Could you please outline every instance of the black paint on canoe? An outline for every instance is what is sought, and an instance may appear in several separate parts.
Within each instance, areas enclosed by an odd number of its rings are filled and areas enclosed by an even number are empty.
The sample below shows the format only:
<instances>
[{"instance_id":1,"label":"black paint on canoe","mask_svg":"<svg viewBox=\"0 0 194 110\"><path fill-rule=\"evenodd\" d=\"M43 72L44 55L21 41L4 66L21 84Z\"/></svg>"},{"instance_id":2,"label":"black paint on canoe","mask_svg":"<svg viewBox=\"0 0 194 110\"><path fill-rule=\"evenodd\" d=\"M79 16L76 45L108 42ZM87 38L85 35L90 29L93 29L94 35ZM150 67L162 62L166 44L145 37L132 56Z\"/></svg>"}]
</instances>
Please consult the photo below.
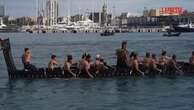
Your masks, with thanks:
<instances>
[{"instance_id":1,"label":"black paint on canoe","mask_svg":"<svg viewBox=\"0 0 194 110\"><path fill-rule=\"evenodd\" d=\"M16 69L16 67L12 56L10 43L9 39L4 39L6 40L0 40L0 47L2 51L3 49L3 53L7 67L8 73L8 75L10 79L27 78L35 79L38 78L71 78L72 76L67 73L66 74L62 68L57 68L53 70L50 70L46 68L40 68L35 71L21 70ZM135 75L142 75L140 74L131 74L131 72L129 68L116 68L116 66L111 66L110 68L102 71L98 74L94 74L96 73L91 71L91 73L97 78L109 77L113 77L126 76L124 77ZM178 62L178 67L183 71L184 75L194 75L194 65L190 65L189 63L182 62ZM180 75L175 72L169 71L164 71L161 73L154 71L150 71L147 73L144 74L149 76L160 75ZM76 65L75 67L72 67L72 71L76 73L77 77L79 77L79 70ZM142 65L140 65L141 70L144 71L144 69Z\"/></svg>"}]
</instances>

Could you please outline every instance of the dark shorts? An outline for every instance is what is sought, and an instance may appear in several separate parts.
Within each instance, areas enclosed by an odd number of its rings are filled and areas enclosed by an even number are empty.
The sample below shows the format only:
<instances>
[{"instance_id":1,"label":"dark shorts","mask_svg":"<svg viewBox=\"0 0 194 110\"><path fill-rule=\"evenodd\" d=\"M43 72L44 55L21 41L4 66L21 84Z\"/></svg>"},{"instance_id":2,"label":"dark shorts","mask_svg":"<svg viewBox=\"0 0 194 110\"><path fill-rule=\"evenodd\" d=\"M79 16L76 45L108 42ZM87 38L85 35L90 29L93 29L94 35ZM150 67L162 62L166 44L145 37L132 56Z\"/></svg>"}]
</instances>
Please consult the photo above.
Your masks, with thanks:
<instances>
[{"instance_id":1,"label":"dark shorts","mask_svg":"<svg viewBox=\"0 0 194 110\"><path fill-rule=\"evenodd\" d=\"M24 63L24 69L26 69L32 71L36 71L37 69L35 66L29 63Z\"/></svg>"}]
</instances>

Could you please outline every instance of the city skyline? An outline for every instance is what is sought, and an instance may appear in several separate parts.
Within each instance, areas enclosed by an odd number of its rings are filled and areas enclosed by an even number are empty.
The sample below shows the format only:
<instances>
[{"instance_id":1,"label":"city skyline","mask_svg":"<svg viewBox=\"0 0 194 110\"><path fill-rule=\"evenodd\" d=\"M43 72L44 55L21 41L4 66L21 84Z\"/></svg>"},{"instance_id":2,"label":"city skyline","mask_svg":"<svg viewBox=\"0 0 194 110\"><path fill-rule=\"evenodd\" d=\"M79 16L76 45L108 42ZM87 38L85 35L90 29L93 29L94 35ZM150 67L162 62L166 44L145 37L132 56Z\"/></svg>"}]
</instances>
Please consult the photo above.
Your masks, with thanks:
<instances>
[{"instance_id":1,"label":"city skyline","mask_svg":"<svg viewBox=\"0 0 194 110\"><path fill-rule=\"evenodd\" d=\"M149 9L152 8L156 8L172 6L180 6L187 10L194 11L194 7L192 5L194 4L194 0L108 0L108 12L112 12L113 14L118 15L123 12L126 12L137 13L141 14L145 6L146 7ZM59 16L64 16L78 14L78 13L83 14L87 12L95 11L99 11L103 10L101 9L104 2L103 1L105 0L58 0L59 2ZM37 16L38 3L37 2L38 0L5 0L0 2L1 4L5 5L6 9L6 15L11 16L19 17L24 16ZM39 0L39 8L40 7L45 7L45 3L43 6L43 1L47 1L45 0Z\"/></svg>"}]
</instances>

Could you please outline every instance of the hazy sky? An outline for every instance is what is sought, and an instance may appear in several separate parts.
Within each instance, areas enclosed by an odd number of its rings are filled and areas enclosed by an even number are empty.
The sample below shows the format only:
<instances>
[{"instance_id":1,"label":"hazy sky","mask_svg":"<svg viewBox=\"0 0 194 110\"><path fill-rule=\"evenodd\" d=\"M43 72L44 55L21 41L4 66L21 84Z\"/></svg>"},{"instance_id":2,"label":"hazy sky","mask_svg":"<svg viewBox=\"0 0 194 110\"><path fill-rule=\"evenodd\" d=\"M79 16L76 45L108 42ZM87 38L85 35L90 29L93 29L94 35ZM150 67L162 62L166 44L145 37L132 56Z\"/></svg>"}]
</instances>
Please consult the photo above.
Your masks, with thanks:
<instances>
[{"instance_id":1,"label":"hazy sky","mask_svg":"<svg viewBox=\"0 0 194 110\"><path fill-rule=\"evenodd\" d=\"M144 8L144 7L151 8L157 8L167 6L180 6L191 11L194 11L194 0L108 0L108 3L109 11L113 12L118 15L118 14L122 12L141 13ZM103 3L103 0L57 0L59 1L60 11L60 16L67 16L68 14L68 9L72 10L70 12L71 15L77 13L86 13L84 12L93 10L97 11L101 10L101 7ZM5 5L6 7L6 15L13 16L17 16L15 17L22 16L35 16L37 12L37 2L38 0L0 0L0 3ZM40 3L40 6L43 6L43 1L47 1L45 0L39 0Z\"/></svg>"}]
</instances>

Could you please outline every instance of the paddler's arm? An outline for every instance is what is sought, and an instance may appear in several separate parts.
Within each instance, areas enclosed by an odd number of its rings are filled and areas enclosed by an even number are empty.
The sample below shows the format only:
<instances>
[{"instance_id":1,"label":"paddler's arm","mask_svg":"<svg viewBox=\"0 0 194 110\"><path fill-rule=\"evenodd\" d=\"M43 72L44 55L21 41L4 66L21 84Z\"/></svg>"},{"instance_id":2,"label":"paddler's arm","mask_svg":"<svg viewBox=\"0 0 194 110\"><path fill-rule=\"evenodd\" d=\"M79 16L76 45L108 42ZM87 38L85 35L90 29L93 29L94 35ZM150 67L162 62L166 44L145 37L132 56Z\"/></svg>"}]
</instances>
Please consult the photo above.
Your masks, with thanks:
<instances>
[{"instance_id":1,"label":"paddler's arm","mask_svg":"<svg viewBox=\"0 0 194 110\"><path fill-rule=\"evenodd\" d=\"M139 68L139 64L136 60L135 65L135 69L144 76L144 72L142 72Z\"/></svg>"},{"instance_id":2,"label":"paddler's arm","mask_svg":"<svg viewBox=\"0 0 194 110\"><path fill-rule=\"evenodd\" d=\"M72 71L68 69L68 72L74 76L76 79L76 74L72 72Z\"/></svg>"},{"instance_id":3,"label":"paddler's arm","mask_svg":"<svg viewBox=\"0 0 194 110\"><path fill-rule=\"evenodd\" d=\"M175 62L173 62L173 65L176 70L181 74L183 74L183 70L182 72L177 66Z\"/></svg>"},{"instance_id":4,"label":"paddler's arm","mask_svg":"<svg viewBox=\"0 0 194 110\"><path fill-rule=\"evenodd\" d=\"M159 72L162 72L162 70L158 68L158 66L156 62L154 65L154 69Z\"/></svg>"},{"instance_id":5,"label":"paddler's arm","mask_svg":"<svg viewBox=\"0 0 194 110\"><path fill-rule=\"evenodd\" d=\"M64 65L64 69L68 71L68 73L72 74L75 78L76 76L76 74L72 72L70 67L66 62Z\"/></svg>"},{"instance_id":6,"label":"paddler's arm","mask_svg":"<svg viewBox=\"0 0 194 110\"><path fill-rule=\"evenodd\" d=\"M159 72L162 72L162 70L156 67L155 70Z\"/></svg>"},{"instance_id":7,"label":"paddler's arm","mask_svg":"<svg viewBox=\"0 0 194 110\"><path fill-rule=\"evenodd\" d=\"M85 69L90 78L94 78L92 74L90 74L89 69L86 65L85 68Z\"/></svg>"},{"instance_id":8,"label":"paddler's arm","mask_svg":"<svg viewBox=\"0 0 194 110\"><path fill-rule=\"evenodd\" d=\"M125 63L129 66L130 65L129 60L129 56L128 52L125 52Z\"/></svg>"},{"instance_id":9,"label":"paddler's arm","mask_svg":"<svg viewBox=\"0 0 194 110\"><path fill-rule=\"evenodd\" d=\"M53 64L58 66L58 62L57 61L53 61Z\"/></svg>"}]
</instances>

